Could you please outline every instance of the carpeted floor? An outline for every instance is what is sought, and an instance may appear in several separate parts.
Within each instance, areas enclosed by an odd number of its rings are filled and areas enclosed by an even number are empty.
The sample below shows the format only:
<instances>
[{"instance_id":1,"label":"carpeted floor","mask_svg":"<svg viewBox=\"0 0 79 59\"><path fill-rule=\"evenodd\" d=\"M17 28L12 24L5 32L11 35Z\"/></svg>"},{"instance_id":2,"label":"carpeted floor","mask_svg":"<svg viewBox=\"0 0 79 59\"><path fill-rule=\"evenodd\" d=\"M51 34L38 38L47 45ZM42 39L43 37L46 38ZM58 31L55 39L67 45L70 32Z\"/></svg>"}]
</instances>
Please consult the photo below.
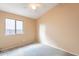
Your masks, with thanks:
<instances>
[{"instance_id":1,"label":"carpeted floor","mask_svg":"<svg viewBox=\"0 0 79 59\"><path fill-rule=\"evenodd\" d=\"M33 44L35 45L31 45L19 48L14 49L9 51L2 52L1 51L0 56L75 56L71 54L60 50L46 45L40 44Z\"/></svg>"}]
</instances>

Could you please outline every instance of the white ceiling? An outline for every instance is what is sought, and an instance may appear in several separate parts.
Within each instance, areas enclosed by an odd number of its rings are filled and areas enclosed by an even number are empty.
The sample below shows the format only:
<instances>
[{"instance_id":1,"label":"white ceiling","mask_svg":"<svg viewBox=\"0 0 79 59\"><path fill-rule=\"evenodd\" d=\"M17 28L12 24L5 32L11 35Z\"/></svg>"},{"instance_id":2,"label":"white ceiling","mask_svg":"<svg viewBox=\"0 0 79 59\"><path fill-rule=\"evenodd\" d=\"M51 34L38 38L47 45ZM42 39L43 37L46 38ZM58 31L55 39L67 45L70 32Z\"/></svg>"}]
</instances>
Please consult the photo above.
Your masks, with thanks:
<instances>
[{"instance_id":1,"label":"white ceiling","mask_svg":"<svg viewBox=\"0 0 79 59\"><path fill-rule=\"evenodd\" d=\"M50 9L56 6L58 4L54 3L41 3L41 7L40 7L35 10L31 9L28 5L30 4L28 3L0 3L0 10L3 11L15 14L28 17L30 18L37 19L38 18Z\"/></svg>"}]
</instances>

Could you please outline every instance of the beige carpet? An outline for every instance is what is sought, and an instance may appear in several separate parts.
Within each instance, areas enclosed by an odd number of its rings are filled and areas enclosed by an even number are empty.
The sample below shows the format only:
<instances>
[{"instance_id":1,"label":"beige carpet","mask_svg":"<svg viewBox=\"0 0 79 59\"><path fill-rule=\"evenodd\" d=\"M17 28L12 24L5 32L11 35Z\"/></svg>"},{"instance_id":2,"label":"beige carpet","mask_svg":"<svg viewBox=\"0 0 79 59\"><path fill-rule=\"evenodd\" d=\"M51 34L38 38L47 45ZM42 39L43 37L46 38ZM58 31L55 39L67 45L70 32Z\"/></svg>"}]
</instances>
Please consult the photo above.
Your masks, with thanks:
<instances>
[{"instance_id":1,"label":"beige carpet","mask_svg":"<svg viewBox=\"0 0 79 59\"><path fill-rule=\"evenodd\" d=\"M73 55L63 51L57 49L46 45L40 44L34 44L32 45L27 46L19 48L18 48L8 51L0 53L0 56L73 56Z\"/></svg>"}]
</instances>

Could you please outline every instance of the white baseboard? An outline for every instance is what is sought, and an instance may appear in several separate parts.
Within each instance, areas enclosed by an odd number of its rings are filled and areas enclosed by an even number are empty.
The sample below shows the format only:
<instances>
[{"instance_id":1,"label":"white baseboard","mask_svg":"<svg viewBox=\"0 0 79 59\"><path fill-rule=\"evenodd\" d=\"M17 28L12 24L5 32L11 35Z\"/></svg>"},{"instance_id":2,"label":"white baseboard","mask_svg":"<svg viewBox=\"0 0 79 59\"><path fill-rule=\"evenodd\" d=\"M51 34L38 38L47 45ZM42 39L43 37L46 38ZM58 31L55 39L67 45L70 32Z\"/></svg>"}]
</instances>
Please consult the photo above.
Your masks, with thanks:
<instances>
[{"instance_id":1,"label":"white baseboard","mask_svg":"<svg viewBox=\"0 0 79 59\"><path fill-rule=\"evenodd\" d=\"M46 43L45 45L47 45L54 48L67 52L74 55L79 56L79 55L65 50L64 49L57 46L54 46Z\"/></svg>"}]
</instances>

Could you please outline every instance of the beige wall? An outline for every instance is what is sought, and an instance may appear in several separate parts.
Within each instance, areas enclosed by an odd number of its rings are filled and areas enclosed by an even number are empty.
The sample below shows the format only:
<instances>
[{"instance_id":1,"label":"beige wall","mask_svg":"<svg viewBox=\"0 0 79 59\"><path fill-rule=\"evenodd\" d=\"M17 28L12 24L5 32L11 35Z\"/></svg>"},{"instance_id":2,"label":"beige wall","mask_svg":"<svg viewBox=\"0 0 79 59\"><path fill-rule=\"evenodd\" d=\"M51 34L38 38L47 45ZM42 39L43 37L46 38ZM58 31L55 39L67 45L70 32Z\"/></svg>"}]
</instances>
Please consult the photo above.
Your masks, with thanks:
<instances>
[{"instance_id":1,"label":"beige wall","mask_svg":"<svg viewBox=\"0 0 79 59\"><path fill-rule=\"evenodd\" d=\"M31 19L26 17L20 16L13 14L8 13L0 11L0 50L4 50L18 46L25 45L23 44L28 44L34 42L35 38L35 21L31 20ZM24 27L24 34L20 35L16 35L6 36L5 33L5 19L7 18L19 20L23 20L24 24L23 23Z\"/></svg>"},{"instance_id":2,"label":"beige wall","mask_svg":"<svg viewBox=\"0 0 79 59\"><path fill-rule=\"evenodd\" d=\"M58 46L56 47L62 48L67 51L71 53L78 54L79 56L79 4L62 4L58 5L54 8L53 8L50 10L45 14L37 20L36 19L37 25L37 27L38 31L40 31L41 33L39 36L39 32L38 32L38 36L39 38L37 39L39 39L45 43L53 46ZM41 37L42 39L43 40L40 39ZM41 26L43 27L40 27Z\"/></svg>"}]
</instances>

